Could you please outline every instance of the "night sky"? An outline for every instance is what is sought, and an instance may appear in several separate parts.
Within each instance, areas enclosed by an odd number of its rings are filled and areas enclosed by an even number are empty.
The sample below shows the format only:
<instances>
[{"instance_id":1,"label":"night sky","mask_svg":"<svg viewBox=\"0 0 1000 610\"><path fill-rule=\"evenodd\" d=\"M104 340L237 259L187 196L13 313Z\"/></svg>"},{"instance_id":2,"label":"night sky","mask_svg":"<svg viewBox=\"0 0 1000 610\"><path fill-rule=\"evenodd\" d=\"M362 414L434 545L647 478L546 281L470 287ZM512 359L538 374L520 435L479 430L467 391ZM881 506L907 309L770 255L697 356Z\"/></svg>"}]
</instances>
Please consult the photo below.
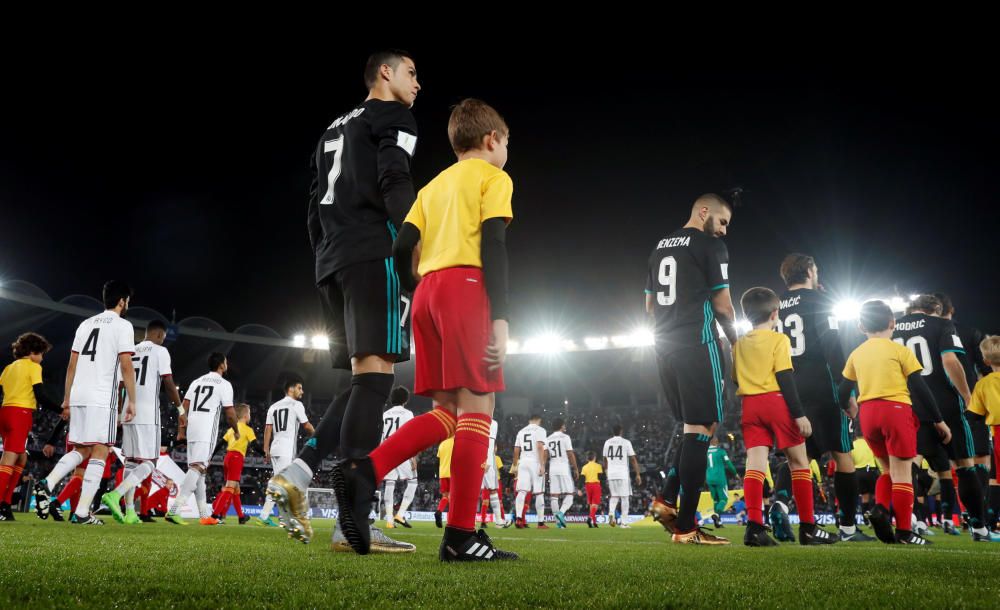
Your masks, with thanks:
<instances>
[{"instance_id":1,"label":"night sky","mask_svg":"<svg viewBox=\"0 0 1000 610\"><path fill-rule=\"evenodd\" d=\"M387 40L413 52L423 88L413 109L421 131L412 172L418 189L454 160L445 135L449 106L466 96L480 97L496 107L511 125L509 172L515 182L514 221L508 233L511 268L512 336L519 338L550 329L571 337L621 333L641 320L646 258L658 239L684 224L695 196L740 185L747 190L727 237L734 297L755 284L781 289L777 268L785 252L800 251L817 256L823 282L833 293L858 297L941 290L951 293L961 318L988 331L1000 332L1000 276L995 249L1000 226L995 199L1000 125L991 96L974 94L984 65L896 56L816 61L730 56L725 61L610 50L445 52L405 39ZM215 319L229 330L246 323L264 323L285 336L319 325L319 311L305 222L309 157L325 126L365 98L361 69L374 41L323 45L321 66L314 48L260 44L247 47L183 45L69 50L49 66L18 65L6 76L6 118L0 125L0 278L32 281L57 299L74 292L98 296L102 281L117 276L135 285L134 305Z\"/></svg>"}]
</instances>

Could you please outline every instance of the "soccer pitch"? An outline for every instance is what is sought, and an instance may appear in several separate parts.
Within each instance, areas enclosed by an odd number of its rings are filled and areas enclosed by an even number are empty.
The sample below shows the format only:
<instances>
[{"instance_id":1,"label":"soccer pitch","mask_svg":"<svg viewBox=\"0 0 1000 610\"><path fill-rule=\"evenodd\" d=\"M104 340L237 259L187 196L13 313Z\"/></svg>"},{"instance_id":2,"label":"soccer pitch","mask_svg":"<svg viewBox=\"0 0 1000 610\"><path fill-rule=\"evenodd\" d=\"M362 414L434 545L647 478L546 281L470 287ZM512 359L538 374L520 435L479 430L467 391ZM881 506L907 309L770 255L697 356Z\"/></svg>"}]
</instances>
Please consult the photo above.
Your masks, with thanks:
<instances>
[{"instance_id":1,"label":"soccer pitch","mask_svg":"<svg viewBox=\"0 0 1000 610\"><path fill-rule=\"evenodd\" d=\"M1000 544L974 543L967 537L933 536L934 547L906 547L867 543L808 548L787 544L775 549L689 547L670 544L659 526L637 525L628 530L574 526L564 530L489 529L499 547L521 553L521 561L474 564L441 564L436 555L441 532L431 524L417 523L412 530L393 529L391 535L418 545L416 554L357 556L329 551L331 520L316 521L316 540L307 546L288 540L281 530L244 525L178 527L161 522L127 527L112 522L102 527L79 527L18 513L16 523L0 523L0 608L134 607L151 608L280 608L345 607L383 608L676 607L826 607L835 608L996 607L1000 594ZM719 532L741 543L743 527L729 526Z\"/></svg>"}]
</instances>

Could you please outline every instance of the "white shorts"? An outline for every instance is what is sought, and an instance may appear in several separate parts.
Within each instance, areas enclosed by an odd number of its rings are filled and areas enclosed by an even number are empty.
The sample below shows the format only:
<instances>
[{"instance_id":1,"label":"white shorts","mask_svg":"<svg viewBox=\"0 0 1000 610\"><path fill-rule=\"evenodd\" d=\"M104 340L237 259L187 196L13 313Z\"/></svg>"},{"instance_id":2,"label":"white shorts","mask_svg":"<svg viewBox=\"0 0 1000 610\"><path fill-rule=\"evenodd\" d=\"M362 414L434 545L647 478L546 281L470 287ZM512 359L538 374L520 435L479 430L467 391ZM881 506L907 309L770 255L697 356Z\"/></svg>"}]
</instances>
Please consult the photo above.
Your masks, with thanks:
<instances>
[{"instance_id":1,"label":"white shorts","mask_svg":"<svg viewBox=\"0 0 1000 610\"><path fill-rule=\"evenodd\" d=\"M495 466L494 468L490 468L485 472L482 484L482 488L489 490L494 490L498 489L497 480L497 472Z\"/></svg>"},{"instance_id":2,"label":"white shorts","mask_svg":"<svg viewBox=\"0 0 1000 610\"><path fill-rule=\"evenodd\" d=\"M410 460L406 460L397 467L386 474L383 480L385 481L408 480L417 478L411 466Z\"/></svg>"},{"instance_id":3,"label":"white shorts","mask_svg":"<svg viewBox=\"0 0 1000 610\"><path fill-rule=\"evenodd\" d=\"M125 457L142 460L157 460L159 456L161 430L158 424L123 424L122 429L122 450Z\"/></svg>"},{"instance_id":4,"label":"white shorts","mask_svg":"<svg viewBox=\"0 0 1000 610\"><path fill-rule=\"evenodd\" d=\"M609 495L613 497L627 497L631 496L630 479L611 479L608 481L609 491Z\"/></svg>"},{"instance_id":5,"label":"white shorts","mask_svg":"<svg viewBox=\"0 0 1000 610\"><path fill-rule=\"evenodd\" d=\"M200 463L208 467L212 454L213 444L208 442L195 442L187 442L187 459L188 465Z\"/></svg>"},{"instance_id":6,"label":"white shorts","mask_svg":"<svg viewBox=\"0 0 1000 610\"><path fill-rule=\"evenodd\" d=\"M516 492L530 492L534 494L540 494L544 493L544 477L538 474L539 466L537 463L521 463L518 468Z\"/></svg>"},{"instance_id":7,"label":"white shorts","mask_svg":"<svg viewBox=\"0 0 1000 610\"><path fill-rule=\"evenodd\" d=\"M114 445L117 437L117 423L118 415L117 410L106 406L71 406L70 415L69 434L68 438L69 442L75 445Z\"/></svg>"},{"instance_id":8,"label":"white shorts","mask_svg":"<svg viewBox=\"0 0 1000 610\"><path fill-rule=\"evenodd\" d=\"M292 463L294 456L278 456L272 454L270 459L274 475L277 474L286 468Z\"/></svg>"},{"instance_id":9,"label":"white shorts","mask_svg":"<svg viewBox=\"0 0 1000 610\"><path fill-rule=\"evenodd\" d=\"M549 479L549 491L550 495L572 494L575 490L572 478L568 475L558 475L550 474Z\"/></svg>"}]
</instances>

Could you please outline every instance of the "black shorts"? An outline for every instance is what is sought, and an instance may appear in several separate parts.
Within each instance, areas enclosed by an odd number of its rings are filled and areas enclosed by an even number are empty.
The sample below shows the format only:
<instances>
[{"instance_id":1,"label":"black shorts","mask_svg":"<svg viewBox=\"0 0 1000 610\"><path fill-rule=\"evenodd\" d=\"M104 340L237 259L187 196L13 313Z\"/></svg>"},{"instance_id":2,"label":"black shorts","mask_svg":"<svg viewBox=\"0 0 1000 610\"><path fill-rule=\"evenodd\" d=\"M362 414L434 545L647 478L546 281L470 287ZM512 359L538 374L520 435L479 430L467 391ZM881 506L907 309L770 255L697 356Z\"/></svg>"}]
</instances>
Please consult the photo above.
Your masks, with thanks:
<instances>
[{"instance_id":1,"label":"black shorts","mask_svg":"<svg viewBox=\"0 0 1000 610\"><path fill-rule=\"evenodd\" d=\"M921 422L917 435L917 451L927 462L931 470L935 472L950 472L951 468L950 461L950 453L946 445L941 443L941 439L933 423L929 422ZM955 433L953 429L952 443L954 443Z\"/></svg>"},{"instance_id":2,"label":"black shorts","mask_svg":"<svg viewBox=\"0 0 1000 610\"><path fill-rule=\"evenodd\" d=\"M853 435L851 421L839 406L837 388L827 365L823 363L800 362L796 364L795 373L796 386L806 415L812 425L812 435L806 439L806 446L810 458L819 460L822 455L829 452L851 453L853 446Z\"/></svg>"},{"instance_id":3,"label":"black shorts","mask_svg":"<svg viewBox=\"0 0 1000 610\"><path fill-rule=\"evenodd\" d=\"M975 457L986 457L992 455L990 432L989 426L987 426L983 417L972 414L967 411L965 416L971 429L973 444L973 449Z\"/></svg>"},{"instance_id":4,"label":"black shorts","mask_svg":"<svg viewBox=\"0 0 1000 610\"><path fill-rule=\"evenodd\" d=\"M915 464L913 466L913 485L915 497L925 497L929 492L934 482L934 478L930 475L928 471L921 468Z\"/></svg>"},{"instance_id":5,"label":"black shorts","mask_svg":"<svg viewBox=\"0 0 1000 610\"><path fill-rule=\"evenodd\" d=\"M684 348L664 354L656 354L661 383L668 403L673 412L675 419L686 424L710 426L714 423L722 421L725 401L725 361L716 340L711 343Z\"/></svg>"},{"instance_id":6,"label":"black shorts","mask_svg":"<svg viewBox=\"0 0 1000 610\"><path fill-rule=\"evenodd\" d=\"M397 362L410 360L410 295L403 294L391 258L382 260L357 263L339 270L323 284L319 285L325 323L330 333L330 350L333 369L351 369L351 357L381 355Z\"/></svg>"},{"instance_id":7,"label":"black shorts","mask_svg":"<svg viewBox=\"0 0 1000 610\"><path fill-rule=\"evenodd\" d=\"M874 494L877 481L881 474L877 466L870 466L856 469L859 494Z\"/></svg>"}]
</instances>

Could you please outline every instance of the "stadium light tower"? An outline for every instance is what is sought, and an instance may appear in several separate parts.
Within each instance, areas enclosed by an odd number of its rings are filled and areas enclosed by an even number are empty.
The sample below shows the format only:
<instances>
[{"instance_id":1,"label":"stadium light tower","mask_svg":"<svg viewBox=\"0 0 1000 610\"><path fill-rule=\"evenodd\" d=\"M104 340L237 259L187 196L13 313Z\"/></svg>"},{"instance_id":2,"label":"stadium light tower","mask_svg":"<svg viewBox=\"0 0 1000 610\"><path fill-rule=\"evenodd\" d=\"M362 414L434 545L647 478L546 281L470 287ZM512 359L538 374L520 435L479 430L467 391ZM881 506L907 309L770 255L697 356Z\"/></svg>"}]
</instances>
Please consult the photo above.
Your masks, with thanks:
<instances>
[{"instance_id":1,"label":"stadium light tower","mask_svg":"<svg viewBox=\"0 0 1000 610\"><path fill-rule=\"evenodd\" d=\"M292 341L294 347L305 347L306 343L306 336L303 334L297 334L293 336Z\"/></svg>"}]
</instances>

